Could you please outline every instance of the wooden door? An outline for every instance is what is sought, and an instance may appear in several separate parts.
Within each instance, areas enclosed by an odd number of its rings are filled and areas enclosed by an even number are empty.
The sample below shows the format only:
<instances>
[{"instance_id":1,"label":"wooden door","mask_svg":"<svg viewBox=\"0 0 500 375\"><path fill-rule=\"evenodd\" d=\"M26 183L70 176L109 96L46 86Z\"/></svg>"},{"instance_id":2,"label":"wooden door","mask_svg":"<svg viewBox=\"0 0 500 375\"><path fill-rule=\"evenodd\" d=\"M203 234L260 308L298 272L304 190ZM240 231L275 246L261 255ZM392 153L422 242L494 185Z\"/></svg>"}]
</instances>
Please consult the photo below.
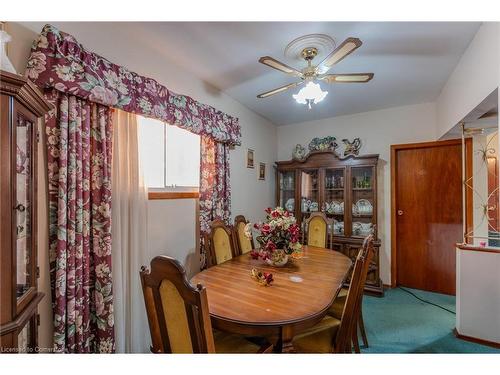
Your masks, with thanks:
<instances>
[{"instance_id":1,"label":"wooden door","mask_svg":"<svg viewBox=\"0 0 500 375\"><path fill-rule=\"evenodd\" d=\"M461 140L446 141L406 145L392 146L393 180L393 224L395 228L395 239L396 254L392 261L396 263L396 285L455 295L455 243L460 242L463 236L462 185L462 153Z\"/></svg>"}]
</instances>

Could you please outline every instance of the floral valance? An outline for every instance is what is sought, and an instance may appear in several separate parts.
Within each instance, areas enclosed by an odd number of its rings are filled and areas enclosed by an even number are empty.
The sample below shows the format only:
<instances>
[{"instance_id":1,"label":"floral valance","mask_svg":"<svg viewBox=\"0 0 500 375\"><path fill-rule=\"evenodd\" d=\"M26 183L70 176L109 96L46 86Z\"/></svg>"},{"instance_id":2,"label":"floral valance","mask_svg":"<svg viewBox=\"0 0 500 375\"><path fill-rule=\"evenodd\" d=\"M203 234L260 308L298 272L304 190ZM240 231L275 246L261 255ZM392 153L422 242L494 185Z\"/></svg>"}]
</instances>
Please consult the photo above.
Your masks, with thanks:
<instances>
[{"instance_id":1,"label":"floral valance","mask_svg":"<svg viewBox=\"0 0 500 375\"><path fill-rule=\"evenodd\" d=\"M206 135L217 141L232 144L240 144L241 133L238 118L230 116L210 106L201 103L188 96L176 94L153 79L141 76L98 55L88 51L72 36L59 30L51 25L45 25L38 39L34 41L26 70L26 76L42 87L51 88L101 104L121 109L125 111L159 119L201 135Z\"/></svg>"}]
</instances>

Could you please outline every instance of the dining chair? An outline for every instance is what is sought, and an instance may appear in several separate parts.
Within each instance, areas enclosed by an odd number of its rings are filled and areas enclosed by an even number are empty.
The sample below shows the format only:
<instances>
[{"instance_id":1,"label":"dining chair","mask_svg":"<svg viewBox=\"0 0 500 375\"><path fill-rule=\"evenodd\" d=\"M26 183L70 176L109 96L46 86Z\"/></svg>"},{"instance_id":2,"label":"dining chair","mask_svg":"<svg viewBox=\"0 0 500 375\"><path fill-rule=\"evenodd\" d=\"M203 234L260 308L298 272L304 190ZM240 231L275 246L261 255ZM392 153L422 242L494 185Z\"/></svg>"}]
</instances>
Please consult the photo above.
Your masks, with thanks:
<instances>
[{"instance_id":1,"label":"dining chair","mask_svg":"<svg viewBox=\"0 0 500 375\"><path fill-rule=\"evenodd\" d=\"M207 239L209 246L208 248L210 252L207 263L208 267L222 263L232 258L237 255L235 247L236 247L232 228L225 225L225 223L221 220L214 220L211 224L211 230L208 234Z\"/></svg>"},{"instance_id":2,"label":"dining chair","mask_svg":"<svg viewBox=\"0 0 500 375\"><path fill-rule=\"evenodd\" d=\"M306 219L304 227L303 239L303 243L312 246L326 248L329 246L328 241L328 237L330 232L328 229L331 220L328 219L324 213L320 212L314 212ZM330 242L331 244L331 237Z\"/></svg>"},{"instance_id":3,"label":"dining chair","mask_svg":"<svg viewBox=\"0 0 500 375\"><path fill-rule=\"evenodd\" d=\"M157 256L151 262L151 271L143 266L140 272L141 280L152 343L150 350L154 353L254 353L270 351L270 347L260 347L241 336L233 334L227 334L221 331L213 332L209 312L206 289L200 284L195 287L191 285L187 278L185 268L176 260L167 256Z\"/></svg>"},{"instance_id":4,"label":"dining chair","mask_svg":"<svg viewBox=\"0 0 500 375\"><path fill-rule=\"evenodd\" d=\"M362 309L362 305L363 293L361 293L359 302L358 307L358 315L357 326L354 332L353 339L353 344L356 351L359 352L358 331L361 335L364 347L368 347L368 342L364 324ZM334 301L328 312L328 314L338 319L341 317L342 313L346 300L347 292L347 288L343 288L337 297ZM364 239L362 247L359 251L366 255L370 247L371 249L370 251L374 252L374 236L375 235L371 234ZM364 291L364 284L362 287Z\"/></svg>"},{"instance_id":5,"label":"dining chair","mask_svg":"<svg viewBox=\"0 0 500 375\"><path fill-rule=\"evenodd\" d=\"M237 254L245 254L256 248L255 247L253 237L249 239L245 234L245 227L248 223L248 222L243 215L237 215L234 220L234 228L237 247Z\"/></svg>"},{"instance_id":6,"label":"dining chair","mask_svg":"<svg viewBox=\"0 0 500 375\"><path fill-rule=\"evenodd\" d=\"M352 340L356 327L357 321L357 317L356 313L368 271L368 267L373 257L374 253L373 248L368 247L366 253L360 251L356 259L342 314L340 319L328 315L319 322L318 324L294 337L293 342L293 346L297 352L310 353L352 353Z\"/></svg>"}]
</instances>

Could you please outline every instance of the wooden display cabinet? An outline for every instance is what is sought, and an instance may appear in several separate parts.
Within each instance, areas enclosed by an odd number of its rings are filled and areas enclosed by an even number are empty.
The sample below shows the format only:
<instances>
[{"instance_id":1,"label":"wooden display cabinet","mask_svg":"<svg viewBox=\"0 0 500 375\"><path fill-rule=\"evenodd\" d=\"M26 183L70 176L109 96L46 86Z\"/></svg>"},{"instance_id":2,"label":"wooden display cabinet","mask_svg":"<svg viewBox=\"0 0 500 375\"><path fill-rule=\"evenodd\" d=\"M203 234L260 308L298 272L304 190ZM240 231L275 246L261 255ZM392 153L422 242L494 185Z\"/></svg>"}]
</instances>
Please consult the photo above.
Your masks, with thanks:
<instances>
[{"instance_id":1,"label":"wooden display cabinet","mask_svg":"<svg viewBox=\"0 0 500 375\"><path fill-rule=\"evenodd\" d=\"M44 295L37 290L38 267L37 256L37 168L37 127L39 119L51 108L34 84L20 76L0 71L0 169L1 176L0 189L0 348L0 353L34 352L37 345L37 329L38 323L37 306Z\"/></svg>"},{"instance_id":2,"label":"wooden display cabinet","mask_svg":"<svg viewBox=\"0 0 500 375\"><path fill-rule=\"evenodd\" d=\"M322 211L333 223L329 229L333 234L333 241L327 245L333 249L341 252L354 260L365 237L373 231L375 235L375 256L370 266L364 291L383 296L383 286L379 274L379 254L380 244L377 233L377 173L378 155L349 156L341 158L335 151L313 151L304 160L293 160L276 162L277 173L276 178L276 200L278 205L293 213L302 229L306 218L313 212Z\"/></svg>"}]
</instances>

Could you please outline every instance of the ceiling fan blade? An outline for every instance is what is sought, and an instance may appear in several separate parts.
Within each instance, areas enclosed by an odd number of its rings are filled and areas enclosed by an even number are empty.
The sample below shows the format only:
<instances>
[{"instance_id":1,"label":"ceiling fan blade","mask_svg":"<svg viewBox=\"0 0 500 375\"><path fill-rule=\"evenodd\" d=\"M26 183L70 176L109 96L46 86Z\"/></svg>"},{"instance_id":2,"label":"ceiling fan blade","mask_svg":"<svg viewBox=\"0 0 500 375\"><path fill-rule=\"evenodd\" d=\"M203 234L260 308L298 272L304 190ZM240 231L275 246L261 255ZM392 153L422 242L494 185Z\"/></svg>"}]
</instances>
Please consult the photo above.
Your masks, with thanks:
<instances>
[{"instance_id":1,"label":"ceiling fan blade","mask_svg":"<svg viewBox=\"0 0 500 375\"><path fill-rule=\"evenodd\" d=\"M352 74L329 74L318 78L325 81L329 83L365 83L370 81L374 77L374 73L354 73Z\"/></svg>"},{"instance_id":2,"label":"ceiling fan blade","mask_svg":"<svg viewBox=\"0 0 500 375\"><path fill-rule=\"evenodd\" d=\"M358 48L362 45L362 41L357 38L348 38L342 43L321 62L318 66L318 73L322 74L329 70L333 65L339 62Z\"/></svg>"},{"instance_id":3,"label":"ceiling fan blade","mask_svg":"<svg viewBox=\"0 0 500 375\"><path fill-rule=\"evenodd\" d=\"M259 59L259 62L263 64L278 70L287 74L299 77L302 77L303 73L269 56L264 56Z\"/></svg>"},{"instance_id":4,"label":"ceiling fan blade","mask_svg":"<svg viewBox=\"0 0 500 375\"><path fill-rule=\"evenodd\" d=\"M265 98L273 95L287 90L295 87L300 85L304 83L304 81L301 81L293 83L274 89L257 95L258 98Z\"/></svg>"}]
</instances>

